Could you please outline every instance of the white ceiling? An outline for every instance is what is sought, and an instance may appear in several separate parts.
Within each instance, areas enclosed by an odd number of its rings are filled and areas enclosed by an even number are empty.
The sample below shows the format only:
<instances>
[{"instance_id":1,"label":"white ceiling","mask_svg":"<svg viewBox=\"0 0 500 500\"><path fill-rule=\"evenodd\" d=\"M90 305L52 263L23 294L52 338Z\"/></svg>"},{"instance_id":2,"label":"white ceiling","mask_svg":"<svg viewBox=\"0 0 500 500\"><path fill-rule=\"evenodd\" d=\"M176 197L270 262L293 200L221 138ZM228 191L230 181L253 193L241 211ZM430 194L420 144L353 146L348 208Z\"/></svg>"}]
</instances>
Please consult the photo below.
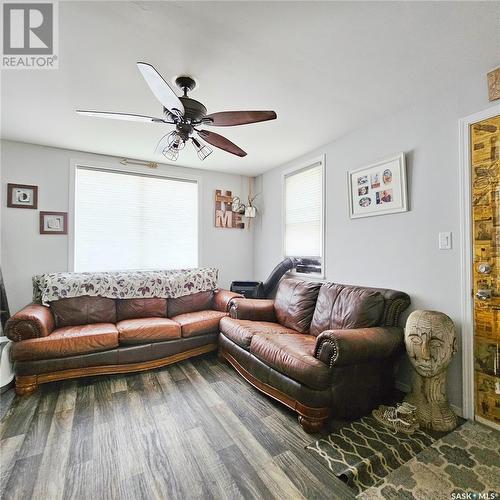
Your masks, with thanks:
<instances>
[{"instance_id":1,"label":"white ceiling","mask_svg":"<svg viewBox=\"0 0 500 500\"><path fill-rule=\"evenodd\" d=\"M58 70L2 70L2 138L132 158L162 161L152 153L156 143L168 130L165 125L135 123L84 117L74 114L77 108L161 116L161 107L146 85L135 64L136 60L150 62L169 80L180 74L191 74L200 85L190 96L204 103L210 112L245 109L274 109L279 117L275 121L237 127L211 129L224 135L247 151L249 156L241 159L217 149L205 162L199 161L189 145L181 154L178 163L185 166L250 175L255 175L283 163L382 116L411 104L437 90L452 86L457 79L470 72L485 71L498 62L500 2L97 2L76 2L60 1L60 57Z\"/></svg>"}]
</instances>

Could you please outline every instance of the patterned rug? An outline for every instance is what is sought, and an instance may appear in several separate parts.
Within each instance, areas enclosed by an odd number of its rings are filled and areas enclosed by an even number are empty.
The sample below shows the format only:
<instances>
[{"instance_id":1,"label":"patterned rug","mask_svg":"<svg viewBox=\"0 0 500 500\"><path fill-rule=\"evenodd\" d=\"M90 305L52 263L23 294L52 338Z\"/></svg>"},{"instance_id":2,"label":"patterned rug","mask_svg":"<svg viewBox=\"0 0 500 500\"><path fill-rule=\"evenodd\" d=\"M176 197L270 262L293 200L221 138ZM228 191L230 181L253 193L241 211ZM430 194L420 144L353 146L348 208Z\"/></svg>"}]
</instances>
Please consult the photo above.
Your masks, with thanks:
<instances>
[{"instance_id":1,"label":"patterned rug","mask_svg":"<svg viewBox=\"0 0 500 500\"><path fill-rule=\"evenodd\" d=\"M356 493L360 493L364 490L379 483L386 476L407 462L434 442L434 438L422 431L417 431L411 436L400 433L395 433L380 424L373 417L368 416L354 422L306 447L313 455L340 479L347 483Z\"/></svg>"},{"instance_id":2,"label":"patterned rug","mask_svg":"<svg viewBox=\"0 0 500 500\"><path fill-rule=\"evenodd\" d=\"M469 421L456 430L435 442L404 465L389 474L378 484L361 493L358 497L367 500L381 499L430 500L449 500L453 498L489 499L500 498L500 432L494 430L475 422Z\"/></svg>"}]
</instances>

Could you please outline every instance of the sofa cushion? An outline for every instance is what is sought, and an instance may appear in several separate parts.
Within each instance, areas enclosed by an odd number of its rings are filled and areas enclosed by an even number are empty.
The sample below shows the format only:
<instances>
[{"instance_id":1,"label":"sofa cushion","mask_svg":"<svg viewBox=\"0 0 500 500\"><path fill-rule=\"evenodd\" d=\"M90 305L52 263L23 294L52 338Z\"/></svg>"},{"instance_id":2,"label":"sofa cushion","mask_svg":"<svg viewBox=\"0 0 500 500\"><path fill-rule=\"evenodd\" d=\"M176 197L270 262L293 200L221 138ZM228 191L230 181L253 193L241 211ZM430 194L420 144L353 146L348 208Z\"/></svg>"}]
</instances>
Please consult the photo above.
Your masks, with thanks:
<instances>
[{"instance_id":1,"label":"sofa cushion","mask_svg":"<svg viewBox=\"0 0 500 500\"><path fill-rule=\"evenodd\" d=\"M280 324L287 327L302 333L307 333L309 329L321 283L311 282L295 279L285 279L280 282L277 292L274 306L277 319Z\"/></svg>"},{"instance_id":2,"label":"sofa cushion","mask_svg":"<svg viewBox=\"0 0 500 500\"><path fill-rule=\"evenodd\" d=\"M220 322L220 331L228 338L238 345L248 350L253 336L260 333L277 334L287 333L292 334L297 332L281 325L277 323L261 321L243 320L234 319L229 317L223 317Z\"/></svg>"},{"instance_id":3,"label":"sofa cushion","mask_svg":"<svg viewBox=\"0 0 500 500\"><path fill-rule=\"evenodd\" d=\"M316 342L316 338L308 334L284 334L279 335L273 334L257 334L253 336L250 346L250 352L259 359L277 371L313 389L325 389L331 384L330 370L326 364L314 357L314 350Z\"/></svg>"},{"instance_id":4,"label":"sofa cushion","mask_svg":"<svg viewBox=\"0 0 500 500\"><path fill-rule=\"evenodd\" d=\"M82 296L71 298L62 299L49 303L54 316L56 328L97 323L116 323L116 307L115 300L103 297Z\"/></svg>"},{"instance_id":5,"label":"sofa cushion","mask_svg":"<svg viewBox=\"0 0 500 500\"><path fill-rule=\"evenodd\" d=\"M139 318L160 317L166 317L167 313L167 299L163 298L139 298L137 299L119 299L116 303L116 309L117 321Z\"/></svg>"},{"instance_id":6,"label":"sofa cushion","mask_svg":"<svg viewBox=\"0 0 500 500\"><path fill-rule=\"evenodd\" d=\"M211 310L206 310L202 311L197 311L174 316L170 319L180 324L182 337L188 337L210 333L219 331L219 323L221 319L227 315L227 313Z\"/></svg>"},{"instance_id":7,"label":"sofa cushion","mask_svg":"<svg viewBox=\"0 0 500 500\"><path fill-rule=\"evenodd\" d=\"M320 289L311 325L310 333L316 336L326 330L365 328L378 326L384 310L384 298L380 292L361 287L335 284L331 283L324 283Z\"/></svg>"},{"instance_id":8,"label":"sofa cushion","mask_svg":"<svg viewBox=\"0 0 500 500\"><path fill-rule=\"evenodd\" d=\"M165 318L149 317L151 318L138 318L119 321L116 325L119 333L119 341L120 345L142 344L146 343L162 341L179 338L181 337L181 328L179 324L171 319Z\"/></svg>"},{"instance_id":9,"label":"sofa cushion","mask_svg":"<svg viewBox=\"0 0 500 500\"><path fill-rule=\"evenodd\" d=\"M31 360L56 358L96 352L112 349L118 347L118 331L115 325L110 323L98 323L86 325L64 327L54 330L49 336L34 339L30 339L14 343L12 349L13 359L26 361Z\"/></svg>"},{"instance_id":10,"label":"sofa cushion","mask_svg":"<svg viewBox=\"0 0 500 500\"><path fill-rule=\"evenodd\" d=\"M168 316L171 317L191 312L206 310L211 310L214 296L214 291L206 291L175 298L169 298L167 306Z\"/></svg>"}]
</instances>

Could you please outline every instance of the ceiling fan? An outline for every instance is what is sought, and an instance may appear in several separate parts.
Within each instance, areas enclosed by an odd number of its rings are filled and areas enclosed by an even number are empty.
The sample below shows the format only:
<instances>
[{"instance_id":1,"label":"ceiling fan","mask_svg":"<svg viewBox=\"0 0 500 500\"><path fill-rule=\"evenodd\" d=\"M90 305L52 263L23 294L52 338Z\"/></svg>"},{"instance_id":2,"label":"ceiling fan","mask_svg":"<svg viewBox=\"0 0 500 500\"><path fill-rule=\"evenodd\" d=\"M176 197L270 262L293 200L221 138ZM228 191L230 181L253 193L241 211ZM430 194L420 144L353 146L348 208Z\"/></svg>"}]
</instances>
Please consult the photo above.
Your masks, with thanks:
<instances>
[{"instance_id":1,"label":"ceiling fan","mask_svg":"<svg viewBox=\"0 0 500 500\"><path fill-rule=\"evenodd\" d=\"M238 156L243 157L248 154L235 144L223 136L211 131L197 128L201 126L214 126L219 127L241 125L276 119L278 115L273 111L230 111L207 114L207 109L202 103L190 98L187 94L195 88L196 84L192 78L187 76L180 76L176 78L175 83L183 92L183 96L179 97L153 66L143 62L138 62L137 66L153 93L163 106L163 118L132 114L81 110L76 110L78 114L97 117L143 122L167 124L175 125L175 129L161 138L156 148L155 153L164 155L168 160L175 161L187 142L191 141L199 158L203 160L212 153L213 149L204 142ZM203 141L194 137L195 132Z\"/></svg>"}]
</instances>

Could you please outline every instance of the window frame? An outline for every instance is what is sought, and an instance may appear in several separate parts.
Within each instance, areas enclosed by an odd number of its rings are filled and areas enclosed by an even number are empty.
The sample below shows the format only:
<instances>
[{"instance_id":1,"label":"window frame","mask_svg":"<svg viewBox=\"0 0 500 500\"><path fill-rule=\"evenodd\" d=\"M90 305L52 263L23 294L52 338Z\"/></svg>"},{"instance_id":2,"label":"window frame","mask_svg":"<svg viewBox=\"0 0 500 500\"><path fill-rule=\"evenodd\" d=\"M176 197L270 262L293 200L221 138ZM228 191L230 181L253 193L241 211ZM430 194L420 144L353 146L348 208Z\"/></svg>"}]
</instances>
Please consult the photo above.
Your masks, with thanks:
<instances>
[{"instance_id":1,"label":"window frame","mask_svg":"<svg viewBox=\"0 0 500 500\"><path fill-rule=\"evenodd\" d=\"M281 251L282 259L286 258L285 246L286 226L286 177L299 173L313 167L319 163L321 166L322 177L321 196L321 223L320 221L321 237L320 246L322 254L321 273L302 273L298 272L294 269L287 273L290 275L313 280L322 280L326 279L327 271L326 260L326 216L327 212L326 207L327 202L326 197L326 153L318 156L310 158L282 171L281 176L282 201L281 218Z\"/></svg>"},{"instance_id":2,"label":"window frame","mask_svg":"<svg viewBox=\"0 0 500 500\"><path fill-rule=\"evenodd\" d=\"M203 258L202 251L203 226L202 221L203 212L202 207L202 179L200 176L185 174L186 173L179 174L178 169L165 165L161 165L152 172L148 172L145 167L129 165L124 165L118 162L113 164L90 160L70 159L69 186L68 213L68 253L67 270L74 273L75 258L75 219L76 197L76 172L78 168L115 172L119 174L125 174L146 176L153 177L163 177L169 179L181 181L196 182L198 191L197 196L198 209L197 220L197 262L196 267L200 267Z\"/></svg>"}]
</instances>

